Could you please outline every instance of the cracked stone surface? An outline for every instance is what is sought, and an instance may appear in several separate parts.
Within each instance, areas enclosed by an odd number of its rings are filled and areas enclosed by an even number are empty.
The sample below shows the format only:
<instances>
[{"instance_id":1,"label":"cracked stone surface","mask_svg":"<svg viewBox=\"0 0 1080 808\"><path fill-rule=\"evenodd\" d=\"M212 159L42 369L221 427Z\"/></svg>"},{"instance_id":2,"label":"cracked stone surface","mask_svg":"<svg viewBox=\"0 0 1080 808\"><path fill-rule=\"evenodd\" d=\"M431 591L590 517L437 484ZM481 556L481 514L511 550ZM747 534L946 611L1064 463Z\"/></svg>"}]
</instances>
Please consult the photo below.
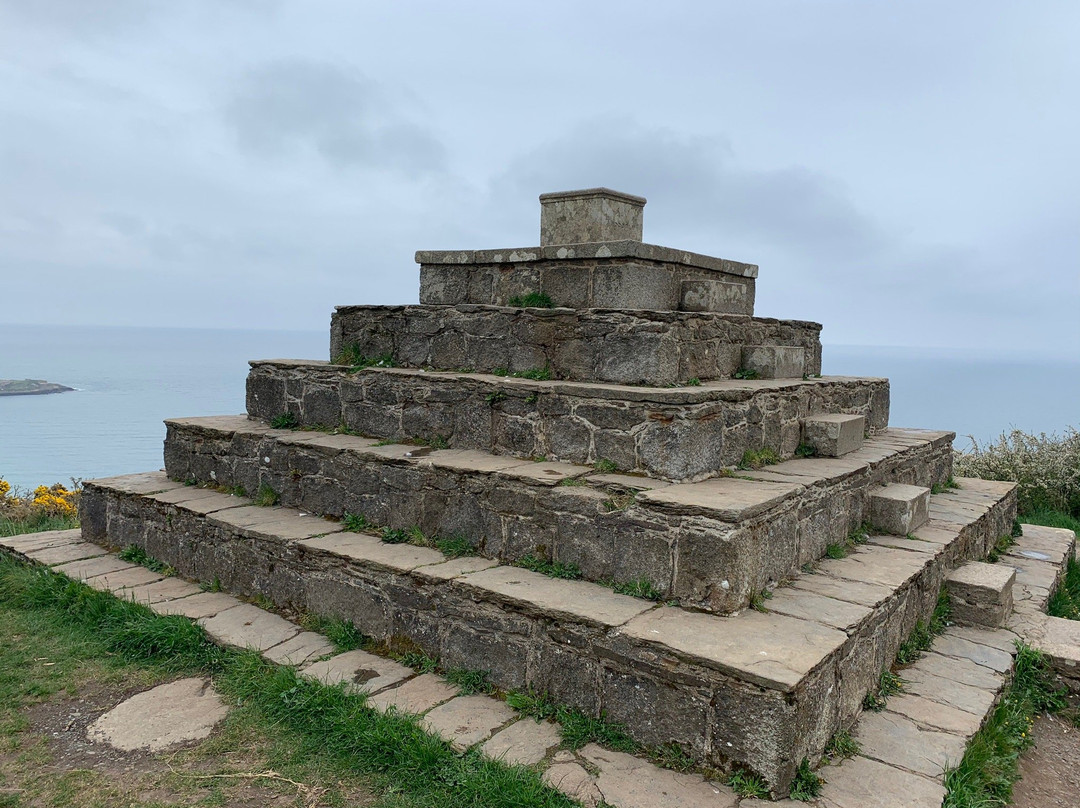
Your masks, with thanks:
<instances>
[{"instance_id":1,"label":"cracked stone surface","mask_svg":"<svg viewBox=\"0 0 1080 808\"><path fill-rule=\"evenodd\" d=\"M319 657L334 653L336 648L327 638L314 632L305 631L265 651L262 655L268 660L277 664L299 666Z\"/></svg>"},{"instance_id":2,"label":"cracked stone surface","mask_svg":"<svg viewBox=\"0 0 1080 808\"><path fill-rule=\"evenodd\" d=\"M399 685L385 690L368 698L368 705L385 712L389 707L393 707L400 712L410 714L419 715L453 698L458 695L458 689L436 674L431 673L418 676Z\"/></svg>"},{"instance_id":3,"label":"cracked stone surface","mask_svg":"<svg viewBox=\"0 0 1080 808\"><path fill-rule=\"evenodd\" d=\"M922 729L909 719L894 713L864 713L857 726L854 734L865 756L928 777L939 777L949 766L958 764L963 756L966 744L964 738L947 733Z\"/></svg>"},{"instance_id":4,"label":"cracked stone surface","mask_svg":"<svg viewBox=\"0 0 1080 808\"><path fill-rule=\"evenodd\" d=\"M208 618L203 618L198 621L211 637L223 644L243 649L249 648L260 652L264 651L289 639L299 632L299 627L277 615L263 610L253 605L242 603Z\"/></svg>"},{"instance_id":5,"label":"cracked stone surface","mask_svg":"<svg viewBox=\"0 0 1080 808\"><path fill-rule=\"evenodd\" d=\"M594 808L601 801L602 797L592 775L580 764L576 762L561 762L553 765L546 770L543 775L543 780L545 784L580 802L587 808Z\"/></svg>"},{"instance_id":6,"label":"cracked stone surface","mask_svg":"<svg viewBox=\"0 0 1080 808\"><path fill-rule=\"evenodd\" d=\"M184 598L153 603L149 606L154 612L164 615L180 615L193 619L207 618L227 610L241 605L241 601L228 594L217 592L204 592L200 592ZM139 591L133 588L132 592Z\"/></svg>"},{"instance_id":7,"label":"cracked stone surface","mask_svg":"<svg viewBox=\"0 0 1080 808\"><path fill-rule=\"evenodd\" d=\"M836 767L830 767L821 771L828 782L821 799L821 804L827 808L900 808L940 808L946 792L943 786L927 778L863 757L856 757ZM898 795L902 795L902 801L898 803Z\"/></svg>"},{"instance_id":8,"label":"cracked stone surface","mask_svg":"<svg viewBox=\"0 0 1080 808\"><path fill-rule=\"evenodd\" d=\"M498 729L517 717L517 713L501 701L482 695L472 695L458 697L434 709L425 716L422 723L424 728L449 742L457 749L465 749L488 739Z\"/></svg>"},{"instance_id":9,"label":"cracked stone surface","mask_svg":"<svg viewBox=\"0 0 1080 808\"><path fill-rule=\"evenodd\" d=\"M674 772L660 768L649 762L628 754L611 751L594 744L588 744L580 750L581 756L600 771L596 779L596 785L605 801L621 808L732 808L737 804L736 794L727 787L707 781L700 775Z\"/></svg>"},{"instance_id":10,"label":"cracked stone surface","mask_svg":"<svg viewBox=\"0 0 1080 808\"><path fill-rule=\"evenodd\" d=\"M558 726L549 722L539 722L526 717L499 731L481 746L483 753L491 758L502 761L510 765L534 765L543 761L551 751L561 743L561 736Z\"/></svg>"},{"instance_id":11,"label":"cracked stone surface","mask_svg":"<svg viewBox=\"0 0 1080 808\"><path fill-rule=\"evenodd\" d=\"M92 743L104 743L124 751L144 750L157 752L182 743L206 738L229 711L207 679L189 678L162 685L131 697L100 717L88 727L87 736Z\"/></svg>"},{"instance_id":12,"label":"cracked stone surface","mask_svg":"<svg viewBox=\"0 0 1080 808\"><path fill-rule=\"evenodd\" d=\"M413 670L391 660L371 654L361 650L352 650L312 664L302 669L302 675L329 685L346 683L356 690L371 693L375 693L410 678L415 675Z\"/></svg>"}]
</instances>

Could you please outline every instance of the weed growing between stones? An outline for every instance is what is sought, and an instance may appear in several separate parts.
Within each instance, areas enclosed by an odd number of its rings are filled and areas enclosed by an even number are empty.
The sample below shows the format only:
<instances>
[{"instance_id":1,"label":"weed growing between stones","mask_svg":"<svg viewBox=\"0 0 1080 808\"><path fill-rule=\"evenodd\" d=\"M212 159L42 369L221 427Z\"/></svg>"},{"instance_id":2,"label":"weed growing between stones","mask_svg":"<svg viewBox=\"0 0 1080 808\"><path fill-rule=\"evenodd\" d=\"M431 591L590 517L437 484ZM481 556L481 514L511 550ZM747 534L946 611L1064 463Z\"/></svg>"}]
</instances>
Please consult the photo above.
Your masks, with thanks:
<instances>
[{"instance_id":1,"label":"weed growing between stones","mask_svg":"<svg viewBox=\"0 0 1080 808\"><path fill-rule=\"evenodd\" d=\"M849 551L846 545L839 543L835 543L827 545L825 556L834 560L846 558L849 553Z\"/></svg>"},{"instance_id":2,"label":"weed growing between stones","mask_svg":"<svg viewBox=\"0 0 1080 808\"><path fill-rule=\"evenodd\" d=\"M371 525L363 514L357 514L346 512L342 519L342 525L346 530L354 532L361 532L370 529Z\"/></svg>"},{"instance_id":3,"label":"weed growing between stones","mask_svg":"<svg viewBox=\"0 0 1080 808\"><path fill-rule=\"evenodd\" d=\"M977 808L994 805L1006 805L1011 802L1012 788L1018 777L1018 761L1022 752L1032 745L1031 731L1035 716L1040 712L1055 713L1067 708L1066 691L1056 683L1045 659L1039 652L1018 642L1013 678L990 717L969 743L961 763L945 773L946 796L942 808Z\"/></svg>"},{"instance_id":4,"label":"weed growing between stones","mask_svg":"<svg viewBox=\"0 0 1080 808\"><path fill-rule=\"evenodd\" d=\"M746 368L742 368L735 372L734 377L735 379L746 380L755 380L760 378L759 372L755 370Z\"/></svg>"},{"instance_id":5,"label":"weed growing between stones","mask_svg":"<svg viewBox=\"0 0 1080 808\"><path fill-rule=\"evenodd\" d=\"M808 458L816 456L817 452L816 448L810 444L800 443L795 452L795 457Z\"/></svg>"},{"instance_id":6,"label":"weed growing between stones","mask_svg":"<svg viewBox=\"0 0 1080 808\"><path fill-rule=\"evenodd\" d=\"M584 479L577 477L569 477L561 480L557 483L558 486L569 487L583 487L587 485L586 481Z\"/></svg>"},{"instance_id":7,"label":"weed growing between stones","mask_svg":"<svg viewBox=\"0 0 1080 808\"><path fill-rule=\"evenodd\" d=\"M769 791L765 783L759 776L742 770L738 770L729 775L725 782L730 787L741 797L747 798L768 799Z\"/></svg>"},{"instance_id":8,"label":"weed growing between stones","mask_svg":"<svg viewBox=\"0 0 1080 808\"><path fill-rule=\"evenodd\" d=\"M865 544L874 530L869 522L864 522L849 532L842 542L828 545L826 549L826 557L833 559L841 559L846 557L860 545Z\"/></svg>"},{"instance_id":9,"label":"weed growing between stones","mask_svg":"<svg viewBox=\"0 0 1080 808\"><path fill-rule=\"evenodd\" d=\"M47 570L28 567L7 558L0 558L0 605L14 609L31 610L61 631L77 633L85 642L125 662L188 675L214 676L214 684L229 701L252 710L261 722L296 734L301 740L295 754L315 757L321 770L364 773L388 795L395 794L417 808L464 808L481 804L495 808L573 808L572 800L544 786L537 771L488 760L475 751L458 754L446 743L422 729L414 718L392 712L382 713L367 708L365 695L300 677L295 669L270 664L252 652L230 652L211 643L200 626L180 616L158 616L143 606L95 590Z\"/></svg>"},{"instance_id":10,"label":"weed growing between stones","mask_svg":"<svg viewBox=\"0 0 1080 808\"><path fill-rule=\"evenodd\" d=\"M885 708L888 697L903 692L904 680L890 670L886 669L881 673L877 687L869 692L864 698L863 705L865 710L879 712Z\"/></svg>"},{"instance_id":11,"label":"weed growing between stones","mask_svg":"<svg viewBox=\"0 0 1080 808\"><path fill-rule=\"evenodd\" d=\"M521 378L542 381L552 380L554 377L550 366L530 368L522 371L511 372L506 368L495 368L492 372L494 376Z\"/></svg>"},{"instance_id":12,"label":"weed growing between stones","mask_svg":"<svg viewBox=\"0 0 1080 808\"><path fill-rule=\"evenodd\" d=\"M259 487L258 491L253 499L253 504L264 507L270 507L280 504L280 495L269 485L264 483Z\"/></svg>"},{"instance_id":13,"label":"weed growing between stones","mask_svg":"<svg viewBox=\"0 0 1080 808\"><path fill-rule=\"evenodd\" d=\"M574 580L582 578L582 573L577 564L549 561L530 554L512 563L515 566L543 574L553 578Z\"/></svg>"},{"instance_id":14,"label":"weed growing between stones","mask_svg":"<svg viewBox=\"0 0 1080 808\"><path fill-rule=\"evenodd\" d=\"M1074 558L1069 558L1066 573L1063 581L1051 597L1047 609L1048 613L1053 616L1074 620L1080 620L1080 563Z\"/></svg>"},{"instance_id":15,"label":"weed growing between stones","mask_svg":"<svg viewBox=\"0 0 1080 808\"><path fill-rule=\"evenodd\" d=\"M826 757L831 760L841 760L855 757L861 753L861 748L859 744L851 735L849 731L845 730L840 730L832 736L825 750Z\"/></svg>"},{"instance_id":16,"label":"weed growing between stones","mask_svg":"<svg viewBox=\"0 0 1080 808\"><path fill-rule=\"evenodd\" d=\"M270 424L271 428L276 429L295 429L301 425L296 415L290 412L287 412L282 414L278 415L271 419Z\"/></svg>"},{"instance_id":17,"label":"weed growing between stones","mask_svg":"<svg viewBox=\"0 0 1080 808\"><path fill-rule=\"evenodd\" d=\"M342 652L359 649L366 648L372 644L373 640L365 635L349 620L338 618L330 618L307 613L303 613L297 621L306 630L322 634L333 643L338 652ZM272 603L268 608L273 609Z\"/></svg>"},{"instance_id":18,"label":"weed growing between stones","mask_svg":"<svg viewBox=\"0 0 1080 808\"><path fill-rule=\"evenodd\" d=\"M137 545L132 544L120 551L117 555L119 559L134 564L140 565L152 571L163 575L170 576L175 575L176 571L173 567L147 554L144 548Z\"/></svg>"},{"instance_id":19,"label":"weed growing between stones","mask_svg":"<svg viewBox=\"0 0 1080 808\"><path fill-rule=\"evenodd\" d=\"M1016 538L1008 533L998 538L994 545L987 554L987 561L991 563L997 563L1001 556L1007 553L1009 549L1016 544Z\"/></svg>"},{"instance_id":20,"label":"weed growing between stones","mask_svg":"<svg viewBox=\"0 0 1080 808\"><path fill-rule=\"evenodd\" d=\"M749 599L749 606L756 611L766 613L769 611L766 605L766 601L772 598L773 594L769 589L763 589L759 592L751 593Z\"/></svg>"},{"instance_id":21,"label":"weed growing between stones","mask_svg":"<svg viewBox=\"0 0 1080 808\"><path fill-rule=\"evenodd\" d=\"M346 345L334 359L334 364L349 366L351 373L371 367L393 368L397 366L392 354L387 353L374 357L365 356L358 344Z\"/></svg>"},{"instance_id":22,"label":"weed growing between stones","mask_svg":"<svg viewBox=\"0 0 1080 808\"><path fill-rule=\"evenodd\" d=\"M895 660L897 665L908 665L920 659L925 651L930 650L934 638L944 632L949 623L951 608L947 592L943 589L939 594L937 603L928 623L919 620L909 636L900 646L897 652Z\"/></svg>"},{"instance_id":23,"label":"weed growing between stones","mask_svg":"<svg viewBox=\"0 0 1080 808\"><path fill-rule=\"evenodd\" d=\"M811 768L808 759L804 758L796 771L796 775L791 787L790 796L791 800L808 801L820 796L823 782Z\"/></svg>"},{"instance_id":24,"label":"weed growing between stones","mask_svg":"<svg viewBox=\"0 0 1080 808\"><path fill-rule=\"evenodd\" d=\"M540 292L532 292L523 296L513 296L508 301L508 305L512 307L529 308L545 308L549 309L555 307L553 301L546 293Z\"/></svg>"},{"instance_id":25,"label":"weed growing between stones","mask_svg":"<svg viewBox=\"0 0 1080 808\"><path fill-rule=\"evenodd\" d=\"M445 677L448 682L458 687L460 695L487 694L494 692L495 688L490 681L488 671L473 670L461 668L451 668L446 671Z\"/></svg>"},{"instance_id":26,"label":"weed growing between stones","mask_svg":"<svg viewBox=\"0 0 1080 808\"><path fill-rule=\"evenodd\" d=\"M617 471L618 467L613 461L605 458L599 458L594 464L594 468L597 472L606 473L613 473Z\"/></svg>"},{"instance_id":27,"label":"weed growing between stones","mask_svg":"<svg viewBox=\"0 0 1080 808\"><path fill-rule=\"evenodd\" d=\"M663 597L663 593L645 578L640 578L625 583L603 582L608 586L616 593L655 601L660 601Z\"/></svg>"},{"instance_id":28,"label":"weed growing between stones","mask_svg":"<svg viewBox=\"0 0 1080 808\"><path fill-rule=\"evenodd\" d=\"M742 470L756 470L765 466L774 465L780 463L781 459L777 453L770 447L765 447L758 450L749 450L745 451L737 467Z\"/></svg>"}]
</instances>

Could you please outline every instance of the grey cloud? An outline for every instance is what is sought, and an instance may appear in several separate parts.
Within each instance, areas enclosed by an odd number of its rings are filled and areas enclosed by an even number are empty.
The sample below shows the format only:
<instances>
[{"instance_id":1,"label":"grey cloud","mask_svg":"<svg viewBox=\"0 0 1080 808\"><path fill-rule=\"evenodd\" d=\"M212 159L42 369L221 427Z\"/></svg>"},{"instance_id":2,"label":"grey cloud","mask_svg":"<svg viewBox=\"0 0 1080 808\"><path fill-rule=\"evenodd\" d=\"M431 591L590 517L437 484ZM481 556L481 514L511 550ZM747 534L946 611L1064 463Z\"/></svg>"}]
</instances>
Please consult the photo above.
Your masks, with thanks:
<instances>
[{"instance_id":1,"label":"grey cloud","mask_svg":"<svg viewBox=\"0 0 1080 808\"><path fill-rule=\"evenodd\" d=\"M356 167L398 171L414 177L445 168L446 156L443 146L424 126L405 118L398 106L381 87L357 72L334 64L295 60L275 62L250 71L235 90L226 107L225 118L234 129L241 147L269 157L278 157L309 148L329 163L341 168Z\"/></svg>"}]
</instances>

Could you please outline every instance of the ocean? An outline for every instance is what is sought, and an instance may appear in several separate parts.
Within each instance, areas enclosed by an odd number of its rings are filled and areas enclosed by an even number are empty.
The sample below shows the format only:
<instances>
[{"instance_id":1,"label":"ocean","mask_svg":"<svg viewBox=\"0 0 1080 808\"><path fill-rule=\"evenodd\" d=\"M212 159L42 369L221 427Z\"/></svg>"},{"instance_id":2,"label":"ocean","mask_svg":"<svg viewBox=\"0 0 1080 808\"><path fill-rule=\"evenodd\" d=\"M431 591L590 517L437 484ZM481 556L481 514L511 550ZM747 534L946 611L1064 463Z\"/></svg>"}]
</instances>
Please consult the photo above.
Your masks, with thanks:
<instances>
[{"instance_id":1,"label":"ocean","mask_svg":"<svg viewBox=\"0 0 1080 808\"><path fill-rule=\"evenodd\" d=\"M0 477L25 490L40 485L157 469L162 467L163 418L244 412L244 383L250 358L325 358L328 351L328 332L29 326L0 326L0 378L39 378L76 388L76 392L39 396L0 397ZM983 443L1014 427L1031 432L1061 432L1068 426L1080 426L1080 358L1069 361L1008 358L996 354L950 349L904 348L825 345L823 373L890 377L892 385L891 425L955 430L957 449L970 447L969 434Z\"/></svg>"}]
</instances>

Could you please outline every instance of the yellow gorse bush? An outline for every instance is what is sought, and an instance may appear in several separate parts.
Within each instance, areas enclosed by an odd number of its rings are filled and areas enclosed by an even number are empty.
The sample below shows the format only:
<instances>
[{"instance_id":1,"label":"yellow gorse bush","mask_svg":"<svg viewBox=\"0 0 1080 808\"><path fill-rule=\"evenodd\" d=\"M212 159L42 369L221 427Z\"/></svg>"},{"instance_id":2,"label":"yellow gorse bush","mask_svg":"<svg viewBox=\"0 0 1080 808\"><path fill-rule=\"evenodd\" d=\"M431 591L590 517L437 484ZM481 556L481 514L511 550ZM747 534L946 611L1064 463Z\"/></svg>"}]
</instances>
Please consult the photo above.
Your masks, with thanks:
<instances>
[{"instance_id":1,"label":"yellow gorse bush","mask_svg":"<svg viewBox=\"0 0 1080 808\"><path fill-rule=\"evenodd\" d=\"M15 521L22 521L42 517L76 518L78 514L79 489L77 485L70 489L59 483L49 486L40 485L30 494L21 497L6 480L0 479L0 517Z\"/></svg>"}]
</instances>

